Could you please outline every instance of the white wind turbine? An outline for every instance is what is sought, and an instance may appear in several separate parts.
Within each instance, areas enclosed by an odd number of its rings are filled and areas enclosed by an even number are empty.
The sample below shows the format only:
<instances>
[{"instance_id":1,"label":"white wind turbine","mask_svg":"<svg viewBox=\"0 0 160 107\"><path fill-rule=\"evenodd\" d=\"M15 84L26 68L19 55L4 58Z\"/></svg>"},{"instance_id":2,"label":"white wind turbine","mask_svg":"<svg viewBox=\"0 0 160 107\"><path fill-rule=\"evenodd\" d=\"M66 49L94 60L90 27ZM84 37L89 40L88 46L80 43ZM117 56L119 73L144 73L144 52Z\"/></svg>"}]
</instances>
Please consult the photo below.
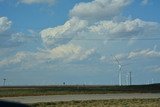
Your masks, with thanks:
<instances>
[{"instance_id":1,"label":"white wind turbine","mask_svg":"<svg viewBox=\"0 0 160 107\"><path fill-rule=\"evenodd\" d=\"M122 67L127 65L129 64L124 64L122 65L118 59L117 59L115 55L114 57L118 65L118 69L119 67L118 72L119 84L121 87L122 83Z\"/></svg>"},{"instance_id":2,"label":"white wind turbine","mask_svg":"<svg viewBox=\"0 0 160 107\"><path fill-rule=\"evenodd\" d=\"M122 83L122 66L117 58L114 56L115 59L118 64L118 69L119 67L118 72L119 84L121 87Z\"/></svg>"},{"instance_id":3,"label":"white wind turbine","mask_svg":"<svg viewBox=\"0 0 160 107\"><path fill-rule=\"evenodd\" d=\"M126 85L132 85L132 72L131 71L127 73L126 76Z\"/></svg>"}]
</instances>

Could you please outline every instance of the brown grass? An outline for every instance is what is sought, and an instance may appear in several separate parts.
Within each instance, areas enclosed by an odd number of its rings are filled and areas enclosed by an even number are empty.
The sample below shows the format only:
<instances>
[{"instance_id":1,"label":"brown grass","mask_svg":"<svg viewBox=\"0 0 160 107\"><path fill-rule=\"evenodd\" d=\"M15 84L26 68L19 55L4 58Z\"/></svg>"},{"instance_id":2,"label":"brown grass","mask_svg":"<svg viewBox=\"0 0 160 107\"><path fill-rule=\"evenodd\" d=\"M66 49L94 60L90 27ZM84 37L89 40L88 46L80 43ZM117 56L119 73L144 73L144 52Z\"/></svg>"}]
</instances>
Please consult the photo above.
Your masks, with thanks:
<instances>
[{"instance_id":1,"label":"brown grass","mask_svg":"<svg viewBox=\"0 0 160 107\"><path fill-rule=\"evenodd\" d=\"M40 103L32 104L31 107L159 107L160 105L160 98L158 99L128 99L112 100L99 100L83 101L77 101L61 102L54 102L44 103Z\"/></svg>"}]
</instances>

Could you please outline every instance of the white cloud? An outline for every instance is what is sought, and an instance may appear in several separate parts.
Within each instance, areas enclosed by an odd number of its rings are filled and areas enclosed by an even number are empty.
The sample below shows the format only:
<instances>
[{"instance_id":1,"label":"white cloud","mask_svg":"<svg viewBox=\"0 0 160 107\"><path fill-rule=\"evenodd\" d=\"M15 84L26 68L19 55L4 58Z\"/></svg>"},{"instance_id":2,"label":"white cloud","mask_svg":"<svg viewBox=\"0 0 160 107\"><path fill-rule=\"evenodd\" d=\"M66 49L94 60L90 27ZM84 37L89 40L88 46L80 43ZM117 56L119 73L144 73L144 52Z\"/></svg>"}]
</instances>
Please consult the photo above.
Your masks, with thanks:
<instances>
[{"instance_id":1,"label":"white cloud","mask_svg":"<svg viewBox=\"0 0 160 107\"><path fill-rule=\"evenodd\" d=\"M160 72L160 65L155 65L147 67L146 66L146 70L154 72L158 72L156 73Z\"/></svg>"},{"instance_id":2,"label":"white cloud","mask_svg":"<svg viewBox=\"0 0 160 107\"><path fill-rule=\"evenodd\" d=\"M46 46L56 46L67 43L71 40L73 36L75 36L81 31L86 28L88 23L86 23L88 22L84 20L80 20L79 18L72 17L74 18L72 18L63 25L52 28L48 28L43 30L40 32L41 36L41 37L43 41Z\"/></svg>"},{"instance_id":3,"label":"white cloud","mask_svg":"<svg viewBox=\"0 0 160 107\"><path fill-rule=\"evenodd\" d=\"M114 55L117 59L122 60L130 59L135 58L156 58L160 57L160 52L158 51L153 50L149 49L143 49L145 50L132 51L128 53L121 53Z\"/></svg>"},{"instance_id":4,"label":"white cloud","mask_svg":"<svg viewBox=\"0 0 160 107\"><path fill-rule=\"evenodd\" d=\"M93 24L87 24L89 23L85 20L81 20L78 18L76 18L74 17L69 20L63 25L52 28L48 28L41 31L40 33L44 44L48 47L55 47L60 45L65 44L72 40L75 37L92 38L94 34L96 37L94 38L100 38L101 35L107 39L109 38L120 37L131 39L129 42L131 43L135 43L133 42L140 37L153 35L154 34L159 32L160 26L158 23L154 22L149 22L141 20L142 19L127 20L119 22L111 20L112 21L105 20L107 21L100 21Z\"/></svg>"},{"instance_id":5,"label":"white cloud","mask_svg":"<svg viewBox=\"0 0 160 107\"><path fill-rule=\"evenodd\" d=\"M20 33L15 33L11 35L11 41L16 42L20 43L19 42L21 43L26 41L25 35L23 33L19 32Z\"/></svg>"},{"instance_id":6,"label":"white cloud","mask_svg":"<svg viewBox=\"0 0 160 107\"><path fill-rule=\"evenodd\" d=\"M133 20L127 20L122 22L108 21L101 21L92 26L89 27L90 31L96 33L100 35L115 36L123 37L130 36L132 39L134 35L135 36L140 36L145 35L152 34L160 28L158 23L154 22L149 22L143 21L139 19L135 19Z\"/></svg>"},{"instance_id":7,"label":"white cloud","mask_svg":"<svg viewBox=\"0 0 160 107\"><path fill-rule=\"evenodd\" d=\"M0 62L0 66L4 66L12 64L18 64L22 62L23 60L24 62L24 60L27 56L28 54L24 52L17 52L17 54L12 57L5 59L1 61Z\"/></svg>"},{"instance_id":8,"label":"white cloud","mask_svg":"<svg viewBox=\"0 0 160 107\"><path fill-rule=\"evenodd\" d=\"M45 51L47 50L45 50L37 54L38 56L39 57L52 60L61 60L65 62L66 61L68 62L78 60L83 60L85 59L93 53L94 53L94 49L91 49L87 50L83 49L79 46L77 46L72 44L68 44L66 45L62 45L58 47Z\"/></svg>"},{"instance_id":9,"label":"white cloud","mask_svg":"<svg viewBox=\"0 0 160 107\"><path fill-rule=\"evenodd\" d=\"M153 69L155 72L160 72L160 66L157 67Z\"/></svg>"},{"instance_id":10,"label":"white cloud","mask_svg":"<svg viewBox=\"0 0 160 107\"><path fill-rule=\"evenodd\" d=\"M100 61L108 63L115 63L116 62L117 64L116 58L115 60L115 56L120 62L126 60L127 58L127 54L121 53L117 54L116 54L112 56L113 55L109 56L101 56L99 59Z\"/></svg>"},{"instance_id":11,"label":"white cloud","mask_svg":"<svg viewBox=\"0 0 160 107\"><path fill-rule=\"evenodd\" d=\"M10 65L15 65L17 64L19 68L22 64L24 68L29 68L40 64L47 64L47 62L53 62L57 61L66 62L68 63L74 61L81 61L86 59L96 51L93 49L87 49L89 50L84 49L79 46L77 46L72 44L68 44L66 45L62 45L58 47L51 49L45 50L41 50L37 52L17 52L16 55L13 56L0 61L0 67L2 67ZM43 65L45 66L47 65Z\"/></svg>"},{"instance_id":12,"label":"white cloud","mask_svg":"<svg viewBox=\"0 0 160 107\"><path fill-rule=\"evenodd\" d=\"M19 0L19 2L27 4L39 4L43 3L50 4L50 5L55 3L56 0Z\"/></svg>"},{"instance_id":13,"label":"white cloud","mask_svg":"<svg viewBox=\"0 0 160 107\"><path fill-rule=\"evenodd\" d=\"M79 37L83 39L88 38L90 39L95 38L100 38L102 37L107 39L118 38L124 38L129 39L129 43L134 43L135 40L139 38L144 38L142 37L150 36L155 33L159 33L159 29L160 27L159 23L153 22L144 21L140 19L129 20L121 21L116 21L110 20L112 21L105 20L107 21L100 21L93 24L88 24L88 21L84 20L80 20L79 18L75 17L74 17L69 20L63 25L52 28L48 28L41 31L40 33L44 44L51 49L54 47L55 47L66 44L72 40L77 37L79 38ZM79 42L79 46L80 45L84 42Z\"/></svg>"},{"instance_id":14,"label":"white cloud","mask_svg":"<svg viewBox=\"0 0 160 107\"><path fill-rule=\"evenodd\" d=\"M12 22L6 17L0 17L0 33L1 33L7 30L11 27Z\"/></svg>"},{"instance_id":15,"label":"white cloud","mask_svg":"<svg viewBox=\"0 0 160 107\"><path fill-rule=\"evenodd\" d=\"M122 53L118 54L117 54L114 56L118 59L122 60L126 58L126 55Z\"/></svg>"},{"instance_id":16,"label":"white cloud","mask_svg":"<svg viewBox=\"0 0 160 107\"><path fill-rule=\"evenodd\" d=\"M151 50L149 49L145 49L147 50L143 50L131 52L129 53L128 58L142 57L147 57L145 58L154 57L160 57L160 52L158 51Z\"/></svg>"},{"instance_id":17,"label":"white cloud","mask_svg":"<svg viewBox=\"0 0 160 107\"><path fill-rule=\"evenodd\" d=\"M115 54L113 58L113 56L108 57L110 56L106 57L108 56L101 56L99 59L100 61L110 63L110 62L115 60L114 57L115 57L120 61L128 61L128 59L132 59L133 58L137 59L142 58L150 59L155 58L160 58L160 52L158 51L153 50L149 49L144 49L146 50L132 51L127 53L123 53Z\"/></svg>"},{"instance_id":18,"label":"white cloud","mask_svg":"<svg viewBox=\"0 0 160 107\"><path fill-rule=\"evenodd\" d=\"M10 42L15 43L25 43L30 42L31 44L32 41L35 42L39 39L37 35L39 35L37 33L32 30L29 30L28 34L25 34L21 32L19 32L11 34L11 37Z\"/></svg>"},{"instance_id":19,"label":"white cloud","mask_svg":"<svg viewBox=\"0 0 160 107\"><path fill-rule=\"evenodd\" d=\"M106 60L106 56L102 56L98 59L100 59L100 61L105 61Z\"/></svg>"},{"instance_id":20,"label":"white cloud","mask_svg":"<svg viewBox=\"0 0 160 107\"><path fill-rule=\"evenodd\" d=\"M76 4L72 10L70 10L70 15L71 17L75 16L80 18L83 19L99 20L100 19L108 19L117 15L118 14L120 14L122 9L131 3L132 0L93 0L93 1L86 3L83 2L83 3Z\"/></svg>"}]
</instances>

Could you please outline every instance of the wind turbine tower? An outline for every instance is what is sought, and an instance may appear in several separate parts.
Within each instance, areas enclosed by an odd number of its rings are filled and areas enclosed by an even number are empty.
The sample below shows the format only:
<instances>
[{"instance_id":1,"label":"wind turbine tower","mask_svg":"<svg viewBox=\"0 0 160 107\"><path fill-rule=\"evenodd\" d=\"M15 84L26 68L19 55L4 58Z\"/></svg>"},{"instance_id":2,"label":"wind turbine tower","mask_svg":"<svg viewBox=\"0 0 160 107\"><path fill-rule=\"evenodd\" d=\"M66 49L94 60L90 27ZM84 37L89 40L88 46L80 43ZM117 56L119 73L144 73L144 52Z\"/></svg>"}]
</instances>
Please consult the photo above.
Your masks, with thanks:
<instances>
[{"instance_id":1,"label":"wind turbine tower","mask_svg":"<svg viewBox=\"0 0 160 107\"><path fill-rule=\"evenodd\" d=\"M126 85L127 85L131 84L129 82L130 80L129 75L129 71L126 75Z\"/></svg>"},{"instance_id":2,"label":"wind turbine tower","mask_svg":"<svg viewBox=\"0 0 160 107\"><path fill-rule=\"evenodd\" d=\"M119 84L121 87L122 83L122 66L117 58L114 56L114 57L118 64L119 69L118 72Z\"/></svg>"},{"instance_id":3,"label":"wind turbine tower","mask_svg":"<svg viewBox=\"0 0 160 107\"><path fill-rule=\"evenodd\" d=\"M7 85L6 84L6 78L4 78L3 81L3 86Z\"/></svg>"},{"instance_id":4,"label":"wind turbine tower","mask_svg":"<svg viewBox=\"0 0 160 107\"><path fill-rule=\"evenodd\" d=\"M132 72L130 70L129 75L129 85L132 85Z\"/></svg>"}]
</instances>

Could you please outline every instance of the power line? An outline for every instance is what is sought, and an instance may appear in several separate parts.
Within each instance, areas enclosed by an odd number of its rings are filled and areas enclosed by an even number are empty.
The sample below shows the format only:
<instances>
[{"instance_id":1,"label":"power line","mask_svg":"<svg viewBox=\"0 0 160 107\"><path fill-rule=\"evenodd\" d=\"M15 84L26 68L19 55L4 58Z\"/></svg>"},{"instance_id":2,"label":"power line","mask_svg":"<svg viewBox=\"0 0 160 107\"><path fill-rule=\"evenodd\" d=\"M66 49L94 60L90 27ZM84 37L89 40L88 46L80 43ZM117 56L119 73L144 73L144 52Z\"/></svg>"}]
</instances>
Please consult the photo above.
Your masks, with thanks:
<instances>
[{"instance_id":1,"label":"power line","mask_svg":"<svg viewBox=\"0 0 160 107\"><path fill-rule=\"evenodd\" d=\"M127 38L123 37L119 37L115 38L116 37L112 38L106 38L108 37L99 38L86 38L82 37L78 38L70 37L54 37L50 39L54 39L57 40L55 39L60 40L73 40L82 41L80 40L89 41L105 41L103 40L110 41L126 41L131 40L146 41L159 41L160 40L160 36L159 38L160 34L156 34L151 36L157 36L159 37L145 38L131 38L127 37L129 38L125 37ZM13 33L9 34L11 33L1 33L0 35L3 36L11 36L12 34ZM34 37L30 36L26 36L24 37L31 38L41 38L41 36L32 36ZM26 35L28 35L27 33Z\"/></svg>"},{"instance_id":2,"label":"power line","mask_svg":"<svg viewBox=\"0 0 160 107\"><path fill-rule=\"evenodd\" d=\"M66 39L79 40L88 40L92 41L93 39L93 41L100 40L98 41L107 40L112 41L121 40L119 41L123 40L121 41L126 40L160 40L160 38L140 38L136 39L124 38L53 38L56 39Z\"/></svg>"},{"instance_id":3,"label":"power line","mask_svg":"<svg viewBox=\"0 0 160 107\"><path fill-rule=\"evenodd\" d=\"M101 41L105 40L112 41L124 41L133 40L146 41L150 41L155 40L159 41L160 39L160 37L152 38L69 38L63 37L65 38L52 38L56 40L56 39L59 40L66 40L64 39L69 40L75 40L82 41L80 40L93 41Z\"/></svg>"}]
</instances>

